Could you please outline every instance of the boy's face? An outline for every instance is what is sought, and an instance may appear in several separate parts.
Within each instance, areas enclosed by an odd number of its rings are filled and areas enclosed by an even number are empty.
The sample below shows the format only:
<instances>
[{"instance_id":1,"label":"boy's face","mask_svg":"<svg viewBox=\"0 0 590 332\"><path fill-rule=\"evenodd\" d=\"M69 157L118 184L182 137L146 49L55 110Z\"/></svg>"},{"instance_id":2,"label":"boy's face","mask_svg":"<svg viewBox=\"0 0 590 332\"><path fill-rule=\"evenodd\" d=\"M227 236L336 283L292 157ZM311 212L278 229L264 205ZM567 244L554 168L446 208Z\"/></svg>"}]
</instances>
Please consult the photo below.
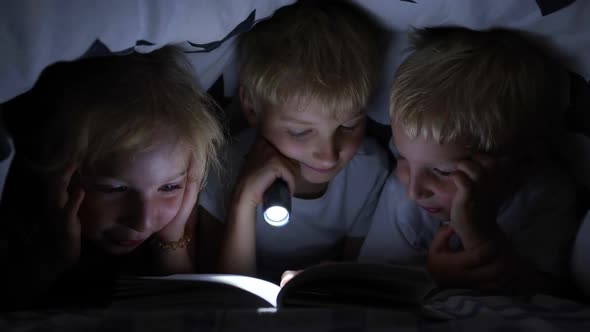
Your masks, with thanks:
<instances>
[{"instance_id":1,"label":"boy's face","mask_svg":"<svg viewBox=\"0 0 590 332\"><path fill-rule=\"evenodd\" d=\"M320 184L329 182L351 159L358 149L364 136L366 112L357 112L336 117L325 114L318 110L319 106L312 101L305 110L299 110L296 105L287 104L280 107L265 110L259 114L258 130L268 140L285 156L298 162L300 167L300 177L309 183Z\"/></svg>"},{"instance_id":2,"label":"boy's face","mask_svg":"<svg viewBox=\"0 0 590 332\"><path fill-rule=\"evenodd\" d=\"M83 236L105 251L112 254L123 254L131 252L152 235L159 231L173 219L180 209L187 182L187 173L189 162L189 151L181 145L158 143L149 150L130 155L121 156L102 162L96 175L81 179L86 193L79 212Z\"/></svg>"},{"instance_id":3,"label":"boy's face","mask_svg":"<svg viewBox=\"0 0 590 332\"><path fill-rule=\"evenodd\" d=\"M449 175L457 169L457 163L467 158L469 151L464 144L455 143L439 144L435 140L418 137L411 140L396 123L392 123L393 141L395 148L395 156L397 160L396 175L405 187L408 195L412 201L438 219L445 221L450 220L451 205L456 192L456 186Z\"/></svg>"}]
</instances>

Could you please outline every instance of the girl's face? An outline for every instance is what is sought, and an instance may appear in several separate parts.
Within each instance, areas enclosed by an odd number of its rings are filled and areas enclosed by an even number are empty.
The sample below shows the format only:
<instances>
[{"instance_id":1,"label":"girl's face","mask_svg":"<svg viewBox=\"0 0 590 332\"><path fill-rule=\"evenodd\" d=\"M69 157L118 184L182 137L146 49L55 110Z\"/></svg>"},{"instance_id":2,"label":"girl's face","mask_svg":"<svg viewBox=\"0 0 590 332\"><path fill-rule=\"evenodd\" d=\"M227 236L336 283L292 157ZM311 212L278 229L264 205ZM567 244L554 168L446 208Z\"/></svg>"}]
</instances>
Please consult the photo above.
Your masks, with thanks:
<instances>
[{"instance_id":1,"label":"girl's face","mask_svg":"<svg viewBox=\"0 0 590 332\"><path fill-rule=\"evenodd\" d=\"M82 182L86 193L79 212L83 237L108 253L117 255L129 253L135 249L153 234L158 232L174 218L180 209L187 181L190 154L188 149L181 144L159 143L148 150L130 155L121 155L109 160L103 161L95 174L83 178Z\"/></svg>"}]
</instances>

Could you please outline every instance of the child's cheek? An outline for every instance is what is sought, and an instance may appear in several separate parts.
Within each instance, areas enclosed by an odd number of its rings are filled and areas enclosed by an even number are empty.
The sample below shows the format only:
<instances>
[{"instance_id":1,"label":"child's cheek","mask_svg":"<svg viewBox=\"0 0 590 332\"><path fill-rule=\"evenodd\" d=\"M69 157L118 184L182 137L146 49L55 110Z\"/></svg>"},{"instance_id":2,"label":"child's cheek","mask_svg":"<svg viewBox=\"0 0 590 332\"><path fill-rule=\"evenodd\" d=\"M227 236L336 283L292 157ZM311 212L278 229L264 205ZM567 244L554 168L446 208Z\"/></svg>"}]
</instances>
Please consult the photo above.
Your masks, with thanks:
<instances>
[{"instance_id":1,"label":"child's cheek","mask_svg":"<svg viewBox=\"0 0 590 332\"><path fill-rule=\"evenodd\" d=\"M117 208L116 204L109 206L105 204L100 200L93 199L92 195L87 195L82 203L78 212L79 220L80 218L81 231L83 235L89 238L93 238L99 235L102 230L108 228L113 225L116 218Z\"/></svg>"},{"instance_id":2,"label":"child's cheek","mask_svg":"<svg viewBox=\"0 0 590 332\"><path fill-rule=\"evenodd\" d=\"M182 195L177 195L179 196L166 198L161 199L158 203L159 207L159 219L158 217L159 228L163 228L165 226L174 219L179 212L182 206Z\"/></svg>"},{"instance_id":3,"label":"child's cheek","mask_svg":"<svg viewBox=\"0 0 590 332\"><path fill-rule=\"evenodd\" d=\"M351 137L345 140L342 145L341 157L344 162L350 161L354 156L360 147L362 143L363 138L362 131L359 130L359 133L356 133Z\"/></svg>"},{"instance_id":4,"label":"child's cheek","mask_svg":"<svg viewBox=\"0 0 590 332\"><path fill-rule=\"evenodd\" d=\"M401 161L398 160L397 165L395 171L398 178L403 185L407 188L409 181L409 170L405 162Z\"/></svg>"}]
</instances>

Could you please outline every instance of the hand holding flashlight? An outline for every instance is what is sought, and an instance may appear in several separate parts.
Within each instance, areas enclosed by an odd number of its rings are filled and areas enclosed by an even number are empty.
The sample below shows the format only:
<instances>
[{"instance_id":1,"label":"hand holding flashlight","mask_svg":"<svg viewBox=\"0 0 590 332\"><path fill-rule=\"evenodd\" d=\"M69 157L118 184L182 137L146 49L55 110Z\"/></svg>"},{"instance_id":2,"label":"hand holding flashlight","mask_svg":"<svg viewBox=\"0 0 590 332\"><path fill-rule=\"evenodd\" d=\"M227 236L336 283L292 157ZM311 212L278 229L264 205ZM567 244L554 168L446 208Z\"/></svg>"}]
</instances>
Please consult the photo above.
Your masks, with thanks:
<instances>
[{"instance_id":1,"label":"hand holding flashlight","mask_svg":"<svg viewBox=\"0 0 590 332\"><path fill-rule=\"evenodd\" d=\"M234 194L238 193L238 196L242 202L250 202L253 208L262 203L263 212L263 216L266 222L273 226L283 226L288 222L291 210L291 193L295 180L295 176L298 172L298 163L281 154L272 144L263 137L259 136L247 156L246 162L244 165Z\"/></svg>"},{"instance_id":2,"label":"hand holding flashlight","mask_svg":"<svg viewBox=\"0 0 590 332\"><path fill-rule=\"evenodd\" d=\"M291 197L289 191L288 185L282 178L277 178L269 188L265 192L263 198L263 215L266 222L271 225L277 227L286 225L289 221L291 209Z\"/></svg>"}]
</instances>

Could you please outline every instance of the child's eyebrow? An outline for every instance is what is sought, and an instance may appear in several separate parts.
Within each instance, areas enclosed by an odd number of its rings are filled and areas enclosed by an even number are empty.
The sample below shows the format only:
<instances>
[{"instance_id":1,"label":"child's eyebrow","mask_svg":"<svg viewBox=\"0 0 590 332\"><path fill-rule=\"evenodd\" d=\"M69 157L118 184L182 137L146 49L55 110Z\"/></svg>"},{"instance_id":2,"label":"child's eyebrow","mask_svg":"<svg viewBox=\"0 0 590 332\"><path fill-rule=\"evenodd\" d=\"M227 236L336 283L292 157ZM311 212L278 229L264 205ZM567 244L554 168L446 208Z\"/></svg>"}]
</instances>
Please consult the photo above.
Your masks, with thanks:
<instances>
[{"instance_id":1,"label":"child's eyebrow","mask_svg":"<svg viewBox=\"0 0 590 332\"><path fill-rule=\"evenodd\" d=\"M348 123L350 122L362 120L366 115L365 114L361 114L361 115L356 116L352 118L344 120L342 123Z\"/></svg>"},{"instance_id":2,"label":"child's eyebrow","mask_svg":"<svg viewBox=\"0 0 590 332\"><path fill-rule=\"evenodd\" d=\"M187 171L183 171L181 172L176 175L172 177L168 180L165 182L171 182L178 179L178 178L183 177L187 174Z\"/></svg>"},{"instance_id":3,"label":"child's eyebrow","mask_svg":"<svg viewBox=\"0 0 590 332\"><path fill-rule=\"evenodd\" d=\"M312 123L297 119L289 117L290 116L281 116L280 119L286 121L300 124L305 125L311 125Z\"/></svg>"}]
</instances>

